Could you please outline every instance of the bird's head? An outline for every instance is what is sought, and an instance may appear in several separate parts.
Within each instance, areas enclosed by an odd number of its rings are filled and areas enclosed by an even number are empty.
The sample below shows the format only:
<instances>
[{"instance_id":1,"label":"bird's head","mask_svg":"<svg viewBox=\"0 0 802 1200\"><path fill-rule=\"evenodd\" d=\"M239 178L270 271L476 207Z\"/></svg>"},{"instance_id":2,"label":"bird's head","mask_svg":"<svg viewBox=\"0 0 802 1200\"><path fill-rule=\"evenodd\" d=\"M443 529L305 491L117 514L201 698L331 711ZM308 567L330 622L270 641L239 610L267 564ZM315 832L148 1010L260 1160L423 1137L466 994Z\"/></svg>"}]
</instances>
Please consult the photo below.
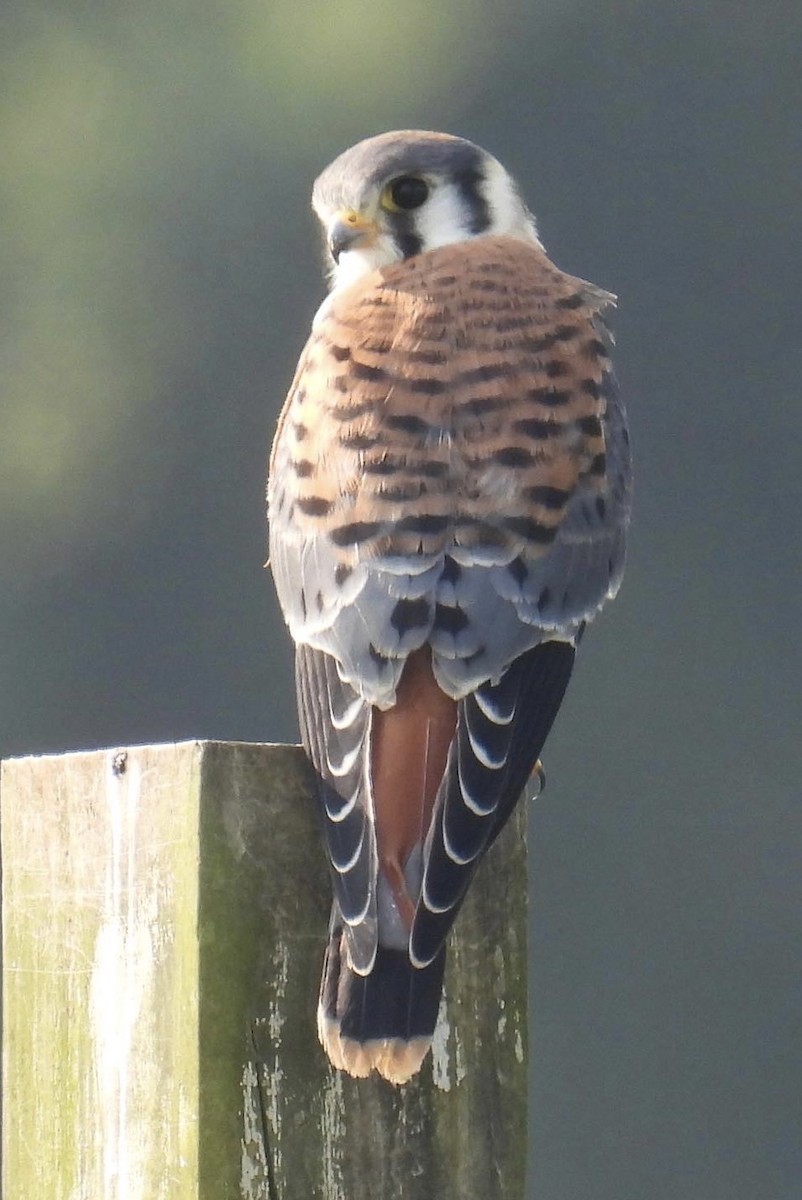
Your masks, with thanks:
<instances>
[{"instance_id":1,"label":"bird's head","mask_svg":"<svg viewBox=\"0 0 802 1200\"><path fill-rule=\"evenodd\" d=\"M536 227L510 175L494 157L468 140L440 133L416 131L395 131L364 140L340 155L316 180L313 191L313 207L323 226L334 289L347 285L364 273L438 247L490 234L518 237L528 241L537 241Z\"/></svg>"}]
</instances>

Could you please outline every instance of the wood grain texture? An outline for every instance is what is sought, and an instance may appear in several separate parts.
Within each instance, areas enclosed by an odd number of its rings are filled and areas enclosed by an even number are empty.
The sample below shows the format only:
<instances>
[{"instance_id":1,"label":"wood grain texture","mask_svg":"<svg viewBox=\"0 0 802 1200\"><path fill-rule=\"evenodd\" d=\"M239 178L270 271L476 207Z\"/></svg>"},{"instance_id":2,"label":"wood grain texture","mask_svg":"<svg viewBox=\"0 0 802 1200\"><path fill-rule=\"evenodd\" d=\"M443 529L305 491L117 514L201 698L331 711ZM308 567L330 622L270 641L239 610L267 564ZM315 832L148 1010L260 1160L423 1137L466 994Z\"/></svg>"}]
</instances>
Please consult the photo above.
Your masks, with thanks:
<instances>
[{"instance_id":1,"label":"wood grain texture","mask_svg":"<svg viewBox=\"0 0 802 1200\"><path fill-rule=\"evenodd\" d=\"M10 761L3 766L4 1081L3 1194L8 1200L243 1200L365 1200L399 1194L406 1200L523 1197L526 1125L526 882L521 820L506 831L477 879L452 937L446 995L432 1058L419 1078L401 1090L375 1079L349 1080L328 1067L315 1035L316 988L327 925L329 886L305 760L296 747L193 743Z\"/></svg>"}]
</instances>

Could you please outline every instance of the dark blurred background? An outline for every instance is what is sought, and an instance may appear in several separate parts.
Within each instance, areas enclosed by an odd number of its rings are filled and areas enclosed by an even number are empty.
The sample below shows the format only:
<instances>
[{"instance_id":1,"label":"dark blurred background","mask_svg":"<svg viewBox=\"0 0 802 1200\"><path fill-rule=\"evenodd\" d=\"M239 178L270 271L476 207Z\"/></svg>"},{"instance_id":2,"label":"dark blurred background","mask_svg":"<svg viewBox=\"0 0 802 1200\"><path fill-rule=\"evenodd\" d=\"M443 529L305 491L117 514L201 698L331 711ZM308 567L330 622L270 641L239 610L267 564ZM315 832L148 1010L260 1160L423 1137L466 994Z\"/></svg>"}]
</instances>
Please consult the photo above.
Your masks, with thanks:
<instances>
[{"instance_id":1,"label":"dark blurred background","mask_svg":"<svg viewBox=\"0 0 802 1200\"><path fill-rule=\"evenodd\" d=\"M517 175L557 264L619 293L617 368L629 406L637 457L637 500L629 569L621 597L585 639L574 683L546 753L549 788L532 817L532 1200L795 1200L801 1193L802 1039L799 588L802 144L802 8L797 0L539 0L372 0L152 0L29 2L0 15L2 248L2 443L0 447L0 749L6 755L198 737L295 740L290 650L264 563L263 478L271 431L323 286L309 191L315 173L349 143L386 128L416 126L459 132L487 146Z\"/></svg>"}]
</instances>

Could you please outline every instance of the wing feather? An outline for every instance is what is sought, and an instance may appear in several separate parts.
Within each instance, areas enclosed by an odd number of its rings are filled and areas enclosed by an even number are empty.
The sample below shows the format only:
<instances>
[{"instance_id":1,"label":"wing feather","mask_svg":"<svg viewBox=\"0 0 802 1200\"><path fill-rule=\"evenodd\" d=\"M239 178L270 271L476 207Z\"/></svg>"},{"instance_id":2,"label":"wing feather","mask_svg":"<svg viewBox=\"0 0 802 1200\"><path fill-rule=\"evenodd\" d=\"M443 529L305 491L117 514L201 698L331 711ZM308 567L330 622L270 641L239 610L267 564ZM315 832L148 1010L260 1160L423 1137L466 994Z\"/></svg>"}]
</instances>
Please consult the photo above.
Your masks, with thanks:
<instances>
[{"instance_id":1,"label":"wing feather","mask_svg":"<svg viewBox=\"0 0 802 1200\"><path fill-rule=\"evenodd\" d=\"M367 759L369 748L370 707L340 678L333 658L301 644L296 649L296 682L302 739L316 775L324 822L324 832L337 904L343 918L351 962L357 972L368 973L375 958L377 941L376 895L376 843L371 810L370 777ZM347 771L332 771L331 760L347 764ZM337 721L331 720L331 713L338 713Z\"/></svg>"},{"instance_id":2,"label":"wing feather","mask_svg":"<svg viewBox=\"0 0 802 1200\"><path fill-rule=\"evenodd\" d=\"M410 654L428 644L436 684L458 703L458 720L423 851L421 890L409 945L416 966L434 962L478 862L508 816L541 750L568 682L578 635L620 583L631 490L628 434L608 355L609 340L601 314L614 297L556 269L539 246L503 237L484 237L432 251L376 272L331 295L319 312L279 423L269 478L270 555L280 602L297 647L296 670L303 739L317 773L336 896L355 970L369 972L381 934L370 754L371 712L390 709Z\"/></svg>"},{"instance_id":3,"label":"wing feather","mask_svg":"<svg viewBox=\"0 0 802 1200\"><path fill-rule=\"evenodd\" d=\"M423 885L411 935L410 958L419 968L434 960L446 937L482 855L506 823L536 763L560 705L571 674L575 651L568 643L550 641L534 647L515 661L496 685L487 682L460 703L457 730L436 806L435 816L426 847ZM497 721L487 713L513 713L511 721ZM485 753L477 757L474 747L478 742L486 745ZM497 764L489 768L484 760L490 758Z\"/></svg>"},{"instance_id":4,"label":"wing feather","mask_svg":"<svg viewBox=\"0 0 802 1200\"><path fill-rule=\"evenodd\" d=\"M554 268L540 248L506 238L484 238L424 254L374 274L329 297L321 310L283 413L273 453L270 487L271 553L280 598L294 638L335 656L344 679L382 708L391 705L405 657L429 640L434 649L439 684L456 698L467 694L545 636L571 639L619 585L629 504L629 457L624 418L611 373L600 313L614 298Z\"/></svg>"}]
</instances>

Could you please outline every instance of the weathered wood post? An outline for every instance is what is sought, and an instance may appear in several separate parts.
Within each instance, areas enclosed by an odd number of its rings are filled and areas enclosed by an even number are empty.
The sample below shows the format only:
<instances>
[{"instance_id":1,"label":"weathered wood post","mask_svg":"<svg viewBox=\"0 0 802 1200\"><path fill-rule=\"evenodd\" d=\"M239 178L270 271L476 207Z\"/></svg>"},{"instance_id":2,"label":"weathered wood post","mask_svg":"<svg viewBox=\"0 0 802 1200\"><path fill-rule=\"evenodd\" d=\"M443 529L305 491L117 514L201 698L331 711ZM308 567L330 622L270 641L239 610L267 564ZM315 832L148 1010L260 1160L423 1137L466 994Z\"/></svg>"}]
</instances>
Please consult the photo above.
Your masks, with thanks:
<instances>
[{"instance_id":1,"label":"weathered wood post","mask_svg":"<svg viewBox=\"0 0 802 1200\"><path fill-rule=\"evenodd\" d=\"M183 744L13 760L3 764L2 806L4 991L3 1194L6 1200L381 1200L523 1200L526 1147L526 868L521 821L512 823L478 875L452 938L444 1007L433 1053L419 1079L399 1090L379 1079L353 1081L329 1069L315 1038L314 1006L329 907L329 889L305 761L296 747L191 742Z\"/></svg>"}]
</instances>

